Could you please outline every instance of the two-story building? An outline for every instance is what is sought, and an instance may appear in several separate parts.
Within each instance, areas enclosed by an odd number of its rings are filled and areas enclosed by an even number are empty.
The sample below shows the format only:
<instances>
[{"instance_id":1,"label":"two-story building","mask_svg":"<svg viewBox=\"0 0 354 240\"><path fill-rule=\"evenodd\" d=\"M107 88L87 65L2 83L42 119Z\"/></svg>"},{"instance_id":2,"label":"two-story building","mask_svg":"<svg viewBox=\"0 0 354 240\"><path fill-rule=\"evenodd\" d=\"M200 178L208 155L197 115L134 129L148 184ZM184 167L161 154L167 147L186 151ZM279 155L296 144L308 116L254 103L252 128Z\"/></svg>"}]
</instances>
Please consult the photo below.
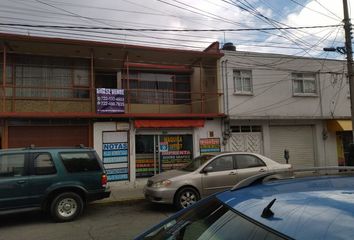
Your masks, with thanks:
<instances>
[{"instance_id":1,"label":"two-story building","mask_svg":"<svg viewBox=\"0 0 354 240\"><path fill-rule=\"evenodd\" d=\"M186 164L195 156L205 152L222 150L222 135L221 128L223 115L220 88L218 84L217 63L222 56L217 41L203 51L194 51L158 48L99 42L3 34L0 34L0 130L1 148L36 146L70 146L82 144L86 146L94 147L102 158L110 181L122 181L133 182L137 179L151 176L164 170L178 168Z\"/></svg>"},{"instance_id":2,"label":"two-story building","mask_svg":"<svg viewBox=\"0 0 354 240\"><path fill-rule=\"evenodd\" d=\"M220 74L224 91L224 111L229 116L225 122L225 127L223 131L224 139L228 141L226 149L236 151L249 151L261 153L279 162L286 162L284 155L285 150L289 151L289 162L296 167L303 167L333 165L346 165L351 164L345 161L348 144L352 141L351 136L350 106L349 89L346 74L346 61L311 58L275 54L235 51L229 46L228 50L223 51L225 55L220 61Z\"/></svg>"}]
</instances>

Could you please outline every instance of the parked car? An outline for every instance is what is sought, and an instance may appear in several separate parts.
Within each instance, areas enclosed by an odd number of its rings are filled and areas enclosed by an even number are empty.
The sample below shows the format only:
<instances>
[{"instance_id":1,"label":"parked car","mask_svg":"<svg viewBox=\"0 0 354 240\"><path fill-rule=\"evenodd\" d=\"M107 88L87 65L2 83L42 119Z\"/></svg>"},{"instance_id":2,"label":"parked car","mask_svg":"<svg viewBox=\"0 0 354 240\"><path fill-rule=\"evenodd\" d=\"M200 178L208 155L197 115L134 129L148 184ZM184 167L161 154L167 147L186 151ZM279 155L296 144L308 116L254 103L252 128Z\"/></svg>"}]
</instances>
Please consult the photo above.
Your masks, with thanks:
<instances>
[{"instance_id":1,"label":"parked car","mask_svg":"<svg viewBox=\"0 0 354 240\"><path fill-rule=\"evenodd\" d=\"M39 209L49 212L54 219L59 222L70 221L80 216L86 204L91 201L109 197L110 192L107 186L107 178L102 163L94 149L82 147L74 148L40 148L31 147L20 149L9 149L0 151L0 214Z\"/></svg>"},{"instance_id":2,"label":"parked car","mask_svg":"<svg viewBox=\"0 0 354 240\"><path fill-rule=\"evenodd\" d=\"M230 188L240 181L250 176L271 170L280 169L291 169L291 164L280 164L266 157L259 154L242 152L230 152L226 153L222 153L202 155L194 159L191 163L181 170L177 170L167 171L149 178L144 189L145 198L152 202L159 203L174 204L179 208L185 208L203 198L216 192L223 191Z\"/></svg>"},{"instance_id":3,"label":"parked car","mask_svg":"<svg viewBox=\"0 0 354 240\"><path fill-rule=\"evenodd\" d=\"M179 212L137 237L136 240L175 239L201 239L205 240L214 239L232 240L237 239L248 239L252 240L261 239L309 239L313 240L326 239L354 239L354 229L352 225L354 221L354 179L353 172L343 175L339 173L332 175L313 176L300 178L291 178L284 180L277 180L266 182L262 181L273 173L262 174L248 178L231 190L215 194L202 200L190 207Z\"/></svg>"}]
</instances>

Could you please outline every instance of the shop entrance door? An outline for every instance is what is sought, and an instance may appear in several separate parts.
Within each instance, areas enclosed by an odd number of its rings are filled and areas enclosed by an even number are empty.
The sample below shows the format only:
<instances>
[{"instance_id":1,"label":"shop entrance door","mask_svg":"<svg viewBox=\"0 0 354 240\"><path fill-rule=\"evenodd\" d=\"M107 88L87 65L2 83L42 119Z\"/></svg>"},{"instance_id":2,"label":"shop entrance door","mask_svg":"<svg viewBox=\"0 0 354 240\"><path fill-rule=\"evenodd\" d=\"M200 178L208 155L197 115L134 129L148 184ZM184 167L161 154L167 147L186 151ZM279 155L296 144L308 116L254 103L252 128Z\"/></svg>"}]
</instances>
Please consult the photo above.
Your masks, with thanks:
<instances>
[{"instance_id":1,"label":"shop entrance door","mask_svg":"<svg viewBox=\"0 0 354 240\"><path fill-rule=\"evenodd\" d=\"M147 135L135 135L136 159L136 177L138 178L149 177L157 174L163 171L182 168L192 160L193 154L193 147L192 134L184 134L180 135L174 134L153 134Z\"/></svg>"}]
</instances>

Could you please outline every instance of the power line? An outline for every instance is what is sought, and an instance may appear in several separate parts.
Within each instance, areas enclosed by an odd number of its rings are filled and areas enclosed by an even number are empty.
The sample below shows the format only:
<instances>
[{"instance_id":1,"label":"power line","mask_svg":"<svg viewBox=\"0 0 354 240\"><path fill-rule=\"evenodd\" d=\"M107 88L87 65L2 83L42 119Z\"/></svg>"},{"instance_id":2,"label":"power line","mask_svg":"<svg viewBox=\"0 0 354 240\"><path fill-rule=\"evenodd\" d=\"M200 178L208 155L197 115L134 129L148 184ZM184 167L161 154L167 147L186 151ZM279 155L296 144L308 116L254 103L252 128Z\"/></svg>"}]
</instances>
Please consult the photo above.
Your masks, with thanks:
<instances>
[{"instance_id":1,"label":"power line","mask_svg":"<svg viewBox=\"0 0 354 240\"><path fill-rule=\"evenodd\" d=\"M230 28L226 29L175 29L141 28L128 28L106 27L95 27L81 26L47 25L24 24L14 23L0 23L1 26L16 26L21 27L42 28L46 28L69 29L90 29L103 30L126 31L136 31L141 32L145 31L156 32L229 32L252 31L261 31L284 30L289 30L306 29L327 28L338 27L343 25L323 25L313 26L291 27L281 27L259 28L244 28L234 29Z\"/></svg>"},{"instance_id":2,"label":"power line","mask_svg":"<svg viewBox=\"0 0 354 240\"><path fill-rule=\"evenodd\" d=\"M320 6L326 10L334 16L340 20L341 20L343 19L336 14L332 12L332 11L327 8L317 0L315 0L316 3L320 5Z\"/></svg>"},{"instance_id":3,"label":"power line","mask_svg":"<svg viewBox=\"0 0 354 240\"><path fill-rule=\"evenodd\" d=\"M335 18L334 18L330 16L318 11L308 7L300 3L295 0L289 0L292 2L298 5L311 11L327 17L332 19L336 21L341 20L340 17L338 20L338 16L334 15L337 17ZM333 14L332 11L331 13ZM328 10L327 8L326 10Z\"/></svg>"},{"instance_id":4,"label":"power line","mask_svg":"<svg viewBox=\"0 0 354 240\"><path fill-rule=\"evenodd\" d=\"M245 11L264 22L278 28L281 25L288 27L288 26L284 24L272 19L267 17L262 14L254 7L249 2L245 1L247 3L239 2L229 1L223 0L223 1L228 3L233 6L235 6L239 8L244 11ZM293 39L289 37L280 30L279 31L284 35L280 35L280 37L288 40L292 42L296 45L300 47L301 47L300 44L301 43L306 46L309 44L305 42L301 39L299 39L296 35L295 38L297 39ZM307 52L305 49L303 50L306 52Z\"/></svg>"}]
</instances>

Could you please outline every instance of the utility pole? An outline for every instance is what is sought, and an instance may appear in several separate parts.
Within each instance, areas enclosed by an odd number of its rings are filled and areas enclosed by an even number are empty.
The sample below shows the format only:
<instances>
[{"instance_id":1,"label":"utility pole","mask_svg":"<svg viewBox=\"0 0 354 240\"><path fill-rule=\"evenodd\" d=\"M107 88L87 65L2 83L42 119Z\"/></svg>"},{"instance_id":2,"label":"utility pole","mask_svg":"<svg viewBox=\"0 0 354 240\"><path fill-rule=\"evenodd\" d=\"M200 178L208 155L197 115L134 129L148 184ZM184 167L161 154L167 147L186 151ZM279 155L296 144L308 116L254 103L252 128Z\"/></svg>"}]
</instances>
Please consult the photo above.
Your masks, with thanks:
<instances>
[{"instance_id":1,"label":"utility pole","mask_svg":"<svg viewBox=\"0 0 354 240\"><path fill-rule=\"evenodd\" d=\"M344 24L345 36L345 45L347 57L347 71L349 84L350 92L351 112L352 130L352 134L353 138L352 143L354 142L354 94L353 63L352 43L351 38L351 24L348 12L348 7L347 0L343 0L344 20L343 19Z\"/></svg>"}]
</instances>

